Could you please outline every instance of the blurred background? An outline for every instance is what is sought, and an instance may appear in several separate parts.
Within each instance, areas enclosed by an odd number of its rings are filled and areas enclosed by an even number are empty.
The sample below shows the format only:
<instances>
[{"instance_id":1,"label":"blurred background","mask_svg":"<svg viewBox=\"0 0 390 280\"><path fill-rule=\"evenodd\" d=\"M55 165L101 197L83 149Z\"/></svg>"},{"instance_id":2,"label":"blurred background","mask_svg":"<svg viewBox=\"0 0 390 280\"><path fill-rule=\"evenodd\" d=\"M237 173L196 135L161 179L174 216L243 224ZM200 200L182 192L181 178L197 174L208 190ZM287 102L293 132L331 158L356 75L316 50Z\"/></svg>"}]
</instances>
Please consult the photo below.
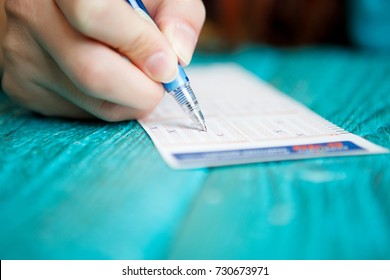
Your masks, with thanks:
<instances>
[{"instance_id":1,"label":"blurred background","mask_svg":"<svg viewBox=\"0 0 390 280\"><path fill-rule=\"evenodd\" d=\"M390 0L384 0L203 0L207 11L207 20L199 42L199 49L211 51L230 50L249 43L260 43L283 47L319 44L333 44L351 47L367 48L381 51L390 49Z\"/></svg>"}]
</instances>

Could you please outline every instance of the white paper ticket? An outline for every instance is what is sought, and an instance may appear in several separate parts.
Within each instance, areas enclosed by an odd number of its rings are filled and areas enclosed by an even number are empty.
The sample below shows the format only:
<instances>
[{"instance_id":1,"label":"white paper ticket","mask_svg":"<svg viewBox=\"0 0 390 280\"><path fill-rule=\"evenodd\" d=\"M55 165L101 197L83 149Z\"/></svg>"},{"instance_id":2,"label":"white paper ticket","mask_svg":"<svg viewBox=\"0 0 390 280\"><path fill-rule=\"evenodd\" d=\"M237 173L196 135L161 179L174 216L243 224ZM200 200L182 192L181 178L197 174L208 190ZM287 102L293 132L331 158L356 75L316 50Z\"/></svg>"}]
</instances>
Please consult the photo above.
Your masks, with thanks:
<instances>
[{"instance_id":1,"label":"white paper ticket","mask_svg":"<svg viewBox=\"0 0 390 280\"><path fill-rule=\"evenodd\" d=\"M387 153L388 150L350 133L331 123L270 85L235 64L216 64L214 65L193 67L186 70L206 120L207 132L197 130L172 97L167 94L153 113L139 122L147 132L166 161L172 168L195 168L270 161L288 160L309 158Z\"/></svg>"}]
</instances>

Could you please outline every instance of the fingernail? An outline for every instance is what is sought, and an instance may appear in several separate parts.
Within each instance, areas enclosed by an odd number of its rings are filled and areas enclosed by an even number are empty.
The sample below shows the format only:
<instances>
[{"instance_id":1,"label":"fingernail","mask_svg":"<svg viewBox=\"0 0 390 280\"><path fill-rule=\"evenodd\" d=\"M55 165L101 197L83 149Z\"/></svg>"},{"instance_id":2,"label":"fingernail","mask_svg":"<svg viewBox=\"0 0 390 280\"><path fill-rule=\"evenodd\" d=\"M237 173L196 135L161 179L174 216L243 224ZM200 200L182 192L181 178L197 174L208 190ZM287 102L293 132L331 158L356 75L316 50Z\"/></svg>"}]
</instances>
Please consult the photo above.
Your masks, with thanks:
<instances>
[{"instance_id":1,"label":"fingernail","mask_svg":"<svg viewBox=\"0 0 390 280\"><path fill-rule=\"evenodd\" d=\"M197 37L195 31L191 27L186 24L177 24L174 26L173 37L173 47L183 66L188 65L191 61L192 57L197 41Z\"/></svg>"},{"instance_id":2,"label":"fingernail","mask_svg":"<svg viewBox=\"0 0 390 280\"><path fill-rule=\"evenodd\" d=\"M149 57L146 61L145 66L145 70L147 73L153 80L166 83L170 82L176 77L178 69L177 64L177 60L175 64L173 60L172 62L172 58L165 53L161 51L154 54Z\"/></svg>"}]
</instances>

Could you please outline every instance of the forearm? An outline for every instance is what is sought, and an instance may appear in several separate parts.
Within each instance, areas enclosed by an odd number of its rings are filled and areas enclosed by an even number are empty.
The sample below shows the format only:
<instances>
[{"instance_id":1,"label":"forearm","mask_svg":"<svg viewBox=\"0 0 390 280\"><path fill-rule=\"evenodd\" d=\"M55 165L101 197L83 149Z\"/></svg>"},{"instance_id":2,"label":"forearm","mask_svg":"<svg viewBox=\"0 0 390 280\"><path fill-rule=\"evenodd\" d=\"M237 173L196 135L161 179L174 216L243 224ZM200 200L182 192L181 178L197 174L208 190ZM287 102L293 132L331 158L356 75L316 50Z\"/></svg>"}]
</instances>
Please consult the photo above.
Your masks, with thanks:
<instances>
[{"instance_id":1,"label":"forearm","mask_svg":"<svg viewBox=\"0 0 390 280\"><path fill-rule=\"evenodd\" d=\"M6 29L6 17L4 9L4 4L5 0L0 0L0 45L2 45ZM2 74L3 68L3 52L1 47L0 49L0 75Z\"/></svg>"}]
</instances>

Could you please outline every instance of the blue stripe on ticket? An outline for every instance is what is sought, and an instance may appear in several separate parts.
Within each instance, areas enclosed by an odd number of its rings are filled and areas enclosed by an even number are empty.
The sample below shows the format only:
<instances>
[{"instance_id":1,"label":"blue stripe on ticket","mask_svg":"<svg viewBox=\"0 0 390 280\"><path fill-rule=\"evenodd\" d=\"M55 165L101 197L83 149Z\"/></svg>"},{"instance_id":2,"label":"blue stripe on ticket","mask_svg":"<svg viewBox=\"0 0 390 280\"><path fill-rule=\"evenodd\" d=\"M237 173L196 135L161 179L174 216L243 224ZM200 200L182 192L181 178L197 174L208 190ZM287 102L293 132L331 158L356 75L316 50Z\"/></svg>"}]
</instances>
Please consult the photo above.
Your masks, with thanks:
<instances>
[{"instance_id":1,"label":"blue stripe on ticket","mask_svg":"<svg viewBox=\"0 0 390 280\"><path fill-rule=\"evenodd\" d=\"M273 158L277 158L292 155L310 156L331 153L365 150L364 149L349 141L343 141L339 142L333 142L287 146L260 148L233 150L187 153L177 153L173 154L175 159L182 162L191 161L200 161L204 162L213 161L236 160L250 159Z\"/></svg>"}]
</instances>

